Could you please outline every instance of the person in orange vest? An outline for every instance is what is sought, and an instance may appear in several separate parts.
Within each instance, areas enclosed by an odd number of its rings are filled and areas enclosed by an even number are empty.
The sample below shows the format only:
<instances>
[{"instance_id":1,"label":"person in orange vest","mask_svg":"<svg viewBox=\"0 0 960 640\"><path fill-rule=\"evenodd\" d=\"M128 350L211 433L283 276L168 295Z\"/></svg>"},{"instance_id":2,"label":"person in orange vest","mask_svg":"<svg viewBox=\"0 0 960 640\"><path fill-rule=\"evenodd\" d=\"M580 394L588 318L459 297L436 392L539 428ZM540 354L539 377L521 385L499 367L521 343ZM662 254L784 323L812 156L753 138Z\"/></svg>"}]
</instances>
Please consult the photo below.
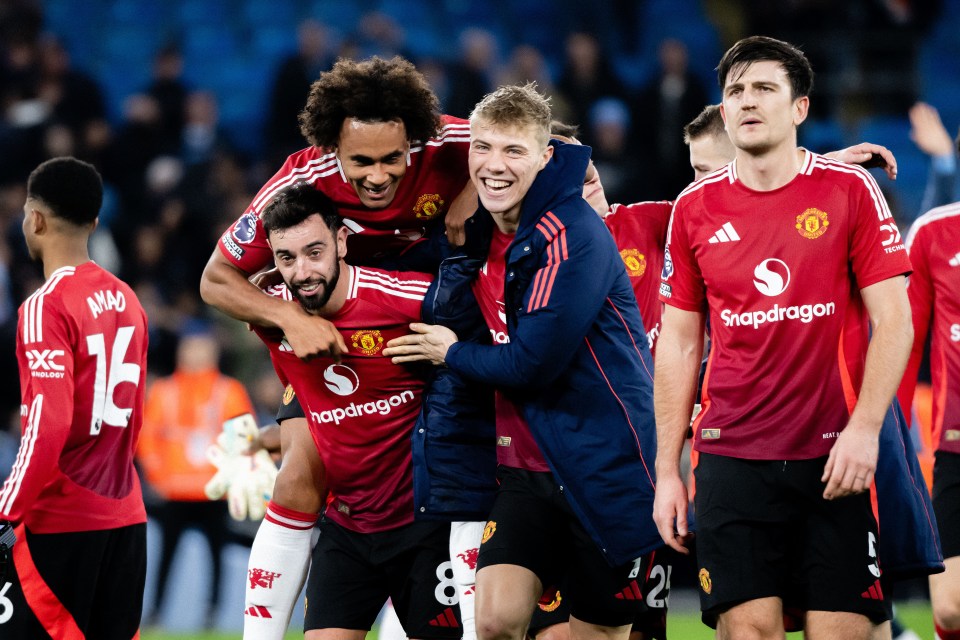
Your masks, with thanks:
<instances>
[{"instance_id":1,"label":"person in orange vest","mask_svg":"<svg viewBox=\"0 0 960 640\"><path fill-rule=\"evenodd\" d=\"M163 608L170 568L180 536L187 528L194 527L202 531L210 547L213 570L205 621L207 628L211 627L219 604L222 549L226 540L226 504L222 501L209 501L203 489L216 469L207 458L207 450L221 431L224 421L242 414L255 412L248 394L239 381L220 372L218 364L220 349L210 323L192 319L183 325L177 350L175 371L171 376L156 379L148 390L143 426L138 449L138 457L147 484L162 502L152 515L161 528L163 540L159 569L156 601L149 621L156 623Z\"/></svg>"}]
</instances>

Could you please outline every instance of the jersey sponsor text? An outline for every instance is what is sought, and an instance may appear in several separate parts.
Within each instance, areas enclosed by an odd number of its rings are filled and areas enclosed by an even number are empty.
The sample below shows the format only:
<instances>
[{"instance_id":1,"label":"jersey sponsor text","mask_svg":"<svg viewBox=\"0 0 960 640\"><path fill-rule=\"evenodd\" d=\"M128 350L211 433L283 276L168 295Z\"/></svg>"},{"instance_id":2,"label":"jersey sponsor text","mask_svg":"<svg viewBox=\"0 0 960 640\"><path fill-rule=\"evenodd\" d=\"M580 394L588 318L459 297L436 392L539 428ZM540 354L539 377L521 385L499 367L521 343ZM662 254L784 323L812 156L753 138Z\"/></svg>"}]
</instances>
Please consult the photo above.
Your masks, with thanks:
<instances>
[{"instance_id":1,"label":"jersey sponsor text","mask_svg":"<svg viewBox=\"0 0 960 640\"><path fill-rule=\"evenodd\" d=\"M787 320L799 320L805 324L812 322L814 318L819 318L834 315L836 307L834 302L784 306L776 304L768 310L738 313L728 309L722 310L720 315L726 327L739 326L752 326L758 330L761 324L781 322Z\"/></svg>"},{"instance_id":2,"label":"jersey sponsor text","mask_svg":"<svg viewBox=\"0 0 960 640\"><path fill-rule=\"evenodd\" d=\"M351 403L344 407L339 407L318 412L311 410L310 413L313 420L318 423L323 424L333 423L338 425L347 418L354 418L364 415L371 415L378 414L384 416L389 415L395 407L400 406L415 399L414 392L407 390L399 394L395 394L386 399L381 399L364 403Z\"/></svg>"}]
</instances>

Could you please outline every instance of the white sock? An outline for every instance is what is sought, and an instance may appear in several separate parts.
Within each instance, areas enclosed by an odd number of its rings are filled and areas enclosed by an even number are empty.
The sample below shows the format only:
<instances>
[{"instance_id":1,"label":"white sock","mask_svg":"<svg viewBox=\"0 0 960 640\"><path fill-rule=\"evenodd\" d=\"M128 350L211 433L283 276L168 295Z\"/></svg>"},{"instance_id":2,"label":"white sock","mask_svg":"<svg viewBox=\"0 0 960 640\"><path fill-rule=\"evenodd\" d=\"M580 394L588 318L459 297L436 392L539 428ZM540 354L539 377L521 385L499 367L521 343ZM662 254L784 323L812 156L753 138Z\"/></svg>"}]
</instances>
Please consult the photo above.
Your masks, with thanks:
<instances>
[{"instance_id":1,"label":"white sock","mask_svg":"<svg viewBox=\"0 0 960 640\"><path fill-rule=\"evenodd\" d=\"M317 516L285 508L271 501L251 548L248 566L244 610L244 640L282 640L289 624L293 609L303 586L310 562L312 533Z\"/></svg>"},{"instance_id":2,"label":"white sock","mask_svg":"<svg viewBox=\"0 0 960 640\"><path fill-rule=\"evenodd\" d=\"M450 541L450 555L454 579L459 597L459 604L463 628L463 640L476 640L475 609L475 586L477 558L485 522L452 522L451 526Z\"/></svg>"},{"instance_id":3,"label":"white sock","mask_svg":"<svg viewBox=\"0 0 960 640\"><path fill-rule=\"evenodd\" d=\"M407 635L398 617L391 599L384 606L383 614L380 623L378 634L379 640L406 640Z\"/></svg>"}]
</instances>

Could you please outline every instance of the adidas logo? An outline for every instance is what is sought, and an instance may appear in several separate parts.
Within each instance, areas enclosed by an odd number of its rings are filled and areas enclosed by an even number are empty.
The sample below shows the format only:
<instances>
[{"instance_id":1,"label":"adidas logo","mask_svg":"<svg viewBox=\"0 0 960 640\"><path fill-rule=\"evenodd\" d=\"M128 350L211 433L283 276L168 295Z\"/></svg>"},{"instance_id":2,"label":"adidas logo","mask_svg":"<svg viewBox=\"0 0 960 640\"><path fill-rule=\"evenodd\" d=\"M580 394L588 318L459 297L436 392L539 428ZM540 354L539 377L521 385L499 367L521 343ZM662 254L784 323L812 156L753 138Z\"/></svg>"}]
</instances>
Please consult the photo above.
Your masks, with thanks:
<instances>
[{"instance_id":1,"label":"adidas logo","mask_svg":"<svg viewBox=\"0 0 960 640\"><path fill-rule=\"evenodd\" d=\"M448 607L438 616L429 622L429 626L442 627L460 627L452 608Z\"/></svg>"},{"instance_id":2,"label":"adidas logo","mask_svg":"<svg viewBox=\"0 0 960 640\"><path fill-rule=\"evenodd\" d=\"M874 584L870 586L870 588L862 593L861 597L865 599L878 600L883 600L883 596L879 580L876 580Z\"/></svg>"},{"instance_id":3,"label":"adidas logo","mask_svg":"<svg viewBox=\"0 0 960 640\"><path fill-rule=\"evenodd\" d=\"M730 222L726 222L719 230L717 230L709 240L710 244L733 242L741 239Z\"/></svg>"},{"instance_id":4,"label":"adidas logo","mask_svg":"<svg viewBox=\"0 0 960 640\"><path fill-rule=\"evenodd\" d=\"M628 600L639 600L643 598L641 591L637 584L636 580L632 580L629 586L625 588L619 593L615 594L615 599Z\"/></svg>"},{"instance_id":5,"label":"adidas logo","mask_svg":"<svg viewBox=\"0 0 960 640\"><path fill-rule=\"evenodd\" d=\"M265 618L273 618L269 611L267 607L260 605L256 605L252 606L245 610L245 615L256 617Z\"/></svg>"},{"instance_id":6,"label":"adidas logo","mask_svg":"<svg viewBox=\"0 0 960 640\"><path fill-rule=\"evenodd\" d=\"M953 267L957 267L960 266L960 253L958 253L952 257L949 261L949 265Z\"/></svg>"}]
</instances>

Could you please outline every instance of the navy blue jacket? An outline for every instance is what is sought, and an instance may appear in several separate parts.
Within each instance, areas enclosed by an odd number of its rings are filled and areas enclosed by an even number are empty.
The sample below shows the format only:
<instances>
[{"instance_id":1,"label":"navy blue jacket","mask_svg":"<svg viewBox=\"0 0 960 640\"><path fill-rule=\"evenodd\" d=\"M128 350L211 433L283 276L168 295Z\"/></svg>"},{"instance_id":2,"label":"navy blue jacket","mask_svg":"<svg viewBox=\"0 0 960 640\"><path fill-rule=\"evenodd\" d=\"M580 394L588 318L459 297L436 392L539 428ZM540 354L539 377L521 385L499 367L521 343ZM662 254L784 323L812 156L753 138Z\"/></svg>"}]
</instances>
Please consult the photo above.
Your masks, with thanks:
<instances>
[{"instance_id":1,"label":"navy blue jacket","mask_svg":"<svg viewBox=\"0 0 960 640\"><path fill-rule=\"evenodd\" d=\"M485 258L494 221L482 207L468 225L468 245L462 253L446 259L425 303L424 320L451 326L461 339L447 353L448 370L469 379L468 385L486 384L510 393L521 406L532 433L574 512L611 564L624 564L663 544L652 520L656 444L652 399L652 363L636 301L614 241L601 220L582 198L582 182L591 149L552 142L555 154L535 180L523 202L518 231L507 252L505 291L509 344L493 346L465 339L459 328L484 326L470 286ZM415 439L415 483L439 470L417 469ZM430 419L421 425L429 438ZM440 399L428 393L425 405Z\"/></svg>"},{"instance_id":2,"label":"navy blue jacket","mask_svg":"<svg viewBox=\"0 0 960 640\"><path fill-rule=\"evenodd\" d=\"M899 403L895 398L885 417L880 434L878 462L875 476L879 529L878 551L882 570L895 580L943 572L943 559L937 527L930 498L910 435L909 428Z\"/></svg>"}]
</instances>

